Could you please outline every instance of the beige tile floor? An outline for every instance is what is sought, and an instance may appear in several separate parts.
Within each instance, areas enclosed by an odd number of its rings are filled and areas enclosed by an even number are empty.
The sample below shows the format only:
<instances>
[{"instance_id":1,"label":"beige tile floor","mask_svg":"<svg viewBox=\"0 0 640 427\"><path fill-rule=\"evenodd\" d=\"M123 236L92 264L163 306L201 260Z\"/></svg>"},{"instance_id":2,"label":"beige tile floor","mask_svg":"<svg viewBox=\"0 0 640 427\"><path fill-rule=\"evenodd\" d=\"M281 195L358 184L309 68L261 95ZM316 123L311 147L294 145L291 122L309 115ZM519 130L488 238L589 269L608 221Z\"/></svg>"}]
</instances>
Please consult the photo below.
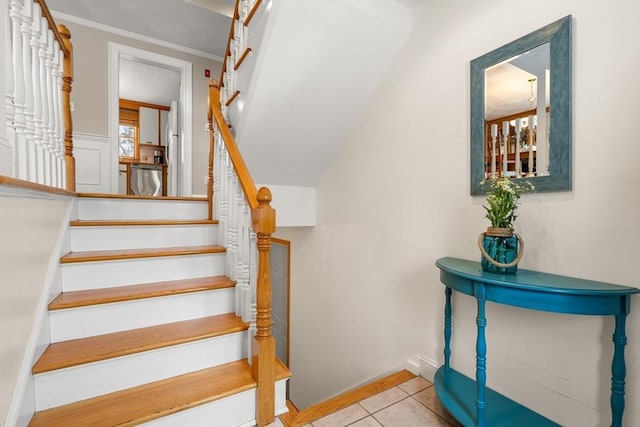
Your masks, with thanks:
<instances>
[{"instance_id":1,"label":"beige tile floor","mask_svg":"<svg viewBox=\"0 0 640 427\"><path fill-rule=\"evenodd\" d=\"M443 408L435 394L433 384L422 377L417 377L413 379L343 409L318 419L302 427L441 427L456 427L461 426ZM280 427L284 425L277 419L270 427Z\"/></svg>"}]
</instances>

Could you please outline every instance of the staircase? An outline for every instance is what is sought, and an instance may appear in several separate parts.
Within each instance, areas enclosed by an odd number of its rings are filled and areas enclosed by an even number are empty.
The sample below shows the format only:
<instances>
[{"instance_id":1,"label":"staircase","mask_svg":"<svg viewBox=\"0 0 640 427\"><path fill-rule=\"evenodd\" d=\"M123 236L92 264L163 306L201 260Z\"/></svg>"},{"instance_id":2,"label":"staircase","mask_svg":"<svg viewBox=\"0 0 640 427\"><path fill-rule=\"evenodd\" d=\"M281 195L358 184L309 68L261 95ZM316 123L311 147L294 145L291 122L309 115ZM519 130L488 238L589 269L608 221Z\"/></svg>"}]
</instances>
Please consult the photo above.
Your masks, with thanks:
<instances>
[{"instance_id":1,"label":"staircase","mask_svg":"<svg viewBox=\"0 0 640 427\"><path fill-rule=\"evenodd\" d=\"M256 424L256 382L249 361L250 326L234 313L236 305L235 282L225 276L226 249L217 244L217 221L207 220L208 204L207 199L191 198L152 199L117 196L81 195L77 199L77 219L69 225L70 253L61 258L62 293L49 304L50 344L33 367L36 412L29 426L124 426L134 425L175 426L251 426ZM285 393L289 371L277 360L275 415L287 412Z\"/></svg>"}]
</instances>

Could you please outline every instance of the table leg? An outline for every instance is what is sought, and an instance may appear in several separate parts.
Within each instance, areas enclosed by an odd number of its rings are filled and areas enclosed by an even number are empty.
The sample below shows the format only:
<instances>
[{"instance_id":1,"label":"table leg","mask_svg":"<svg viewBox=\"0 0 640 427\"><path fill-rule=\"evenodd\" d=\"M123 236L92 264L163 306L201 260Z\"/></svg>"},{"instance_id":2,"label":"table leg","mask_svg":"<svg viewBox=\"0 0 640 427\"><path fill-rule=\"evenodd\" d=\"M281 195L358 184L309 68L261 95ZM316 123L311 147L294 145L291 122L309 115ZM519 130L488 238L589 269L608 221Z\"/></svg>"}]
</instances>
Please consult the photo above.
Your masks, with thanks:
<instances>
[{"instance_id":1,"label":"table leg","mask_svg":"<svg viewBox=\"0 0 640 427\"><path fill-rule=\"evenodd\" d=\"M451 335L451 316L452 312L451 305L451 296L452 292L451 288L447 287L445 289L445 304L444 317L445 315L444 324L444 363L445 371L450 371L450 359L451 351L450 347Z\"/></svg>"},{"instance_id":2,"label":"table leg","mask_svg":"<svg viewBox=\"0 0 640 427\"><path fill-rule=\"evenodd\" d=\"M484 418L486 402L485 399L486 375L486 343L485 330L486 326L485 303L485 285L480 283L476 283L474 293L477 300L477 320L476 318L477 328L476 357L476 377L477 387L476 410L476 427L484 427Z\"/></svg>"},{"instance_id":3,"label":"table leg","mask_svg":"<svg viewBox=\"0 0 640 427\"><path fill-rule=\"evenodd\" d=\"M624 352L627 341L625 334L626 314L620 314L615 316L615 331L613 336L614 348L614 352L612 364L611 408L612 410L612 427L621 427L623 414L625 405L625 384L626 368Z\"/></svg>"}]
</instances>

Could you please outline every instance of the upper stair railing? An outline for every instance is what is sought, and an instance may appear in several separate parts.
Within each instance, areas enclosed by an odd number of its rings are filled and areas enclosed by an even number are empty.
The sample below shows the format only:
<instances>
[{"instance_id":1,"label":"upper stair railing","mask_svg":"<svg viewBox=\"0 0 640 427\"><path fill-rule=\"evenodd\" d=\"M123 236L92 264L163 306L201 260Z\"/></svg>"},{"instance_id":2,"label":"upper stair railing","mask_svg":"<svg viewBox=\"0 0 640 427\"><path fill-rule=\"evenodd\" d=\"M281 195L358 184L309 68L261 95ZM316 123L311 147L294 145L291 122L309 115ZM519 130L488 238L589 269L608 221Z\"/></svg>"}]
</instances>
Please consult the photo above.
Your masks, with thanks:
<instances>
[{"instance_id":1,"label":"upper stair railing","mask_svg":"<svg viewBox=\"0 0 640 427\"><path fill-rule=\"evenodd\" d=\"M3 78L0 84L4 100L0 113L0 175L75 192L75 164L73 153L70 95L73 78L72 48L69 31L64 25L56 26L44 0L0 0L0 56L2 60Z\"/></svg>"},{"instance_id":2,"label":"upper stair railing","mask_svg":"<svg viewBox=\"0 0 640 427\"><path fill-rule=\"evenodd\" d=\"M271 235L276 229L275 210L270 206L271 194L268 188L262 187L258 192L221 111L220 90L214 81L210 86L209 95L210 153L209 178L209 193L213 200L213 216L219 223L219 244L227 248L226 275L236 281L236 314L246 322L250 322L250 362L253 366L253 376L257 383L256 408L256 420L259 427L273 422L275 415L275 340L271 332L271 304L272 296L269 261L269 252L271 245Z\"/></svg>"},{"instance_id":3,"label":"upper stair railing","mask_svg":"<svg viewBox=\"0 0 640 427\"><path fill-rule=\"evenodd\" d=\"M263 1L261 0L237 0L229 36L225 53L225 59L222 66L220 79L221 107L225 120L230 123L229 111L229 107L240 93L238 86L238 69L253 50L249 45L249 32L248 27Z\"/></svg>"}]
</instances>

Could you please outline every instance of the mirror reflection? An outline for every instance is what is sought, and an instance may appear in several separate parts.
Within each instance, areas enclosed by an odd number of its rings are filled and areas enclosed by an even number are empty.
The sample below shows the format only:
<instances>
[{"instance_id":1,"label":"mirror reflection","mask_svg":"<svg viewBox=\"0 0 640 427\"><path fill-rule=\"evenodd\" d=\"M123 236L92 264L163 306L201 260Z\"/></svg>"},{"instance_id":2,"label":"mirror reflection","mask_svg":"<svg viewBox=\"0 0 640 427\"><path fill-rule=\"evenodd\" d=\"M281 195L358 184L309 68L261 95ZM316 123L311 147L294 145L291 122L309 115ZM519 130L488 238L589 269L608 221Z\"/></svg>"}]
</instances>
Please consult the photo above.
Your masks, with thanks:
<instances>
[{"instance_id":1,"label":"mirror reflection","mask_svg":"<svg viewBox=\"0 0 640 427\"><path fill-rule=\"evenodd\" d=\"M485 116L484 175L485 179L495 176L508 176L512 178L543 176L549 175L550 86L551 78L550 43L548 42L484 69L485 89Z\"/></svg>"},{"instance_id":2,"label":"mirror reflection","mask_svg":"<svg viewBox=\"0 0 640 427\"><path fill-rule=\"evenodd\" d=\"M489 177L502 175L532 179L537 192L571 190L572 168L572 57L571 16L569 15L472 60L470 64L470 194L485 194L487 189L482 185Z\"/></svg>"}]
</instances>

